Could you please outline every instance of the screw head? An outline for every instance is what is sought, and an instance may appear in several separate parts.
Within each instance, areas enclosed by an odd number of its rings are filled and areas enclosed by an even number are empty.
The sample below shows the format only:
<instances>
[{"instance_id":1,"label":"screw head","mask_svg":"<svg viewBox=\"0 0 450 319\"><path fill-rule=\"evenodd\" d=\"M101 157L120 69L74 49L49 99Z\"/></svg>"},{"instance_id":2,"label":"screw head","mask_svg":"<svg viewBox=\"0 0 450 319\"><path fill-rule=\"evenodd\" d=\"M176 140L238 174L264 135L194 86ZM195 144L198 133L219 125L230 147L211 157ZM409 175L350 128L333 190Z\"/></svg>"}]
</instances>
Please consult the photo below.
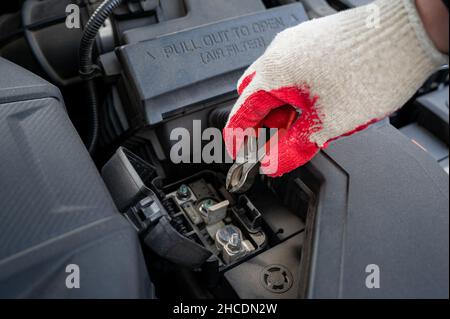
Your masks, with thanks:
<instances>
[{"instance_id":1,"label":"screw head","mask_svg":"<svg viewBox=\"0 0 450 319\"><path fill-rule=\"evenodd\" d=\"M182 184L177 191L177 197L180 199L186 199L190 197L191 193L187 185L183 184Z\"/></svg>"}]
</instances>

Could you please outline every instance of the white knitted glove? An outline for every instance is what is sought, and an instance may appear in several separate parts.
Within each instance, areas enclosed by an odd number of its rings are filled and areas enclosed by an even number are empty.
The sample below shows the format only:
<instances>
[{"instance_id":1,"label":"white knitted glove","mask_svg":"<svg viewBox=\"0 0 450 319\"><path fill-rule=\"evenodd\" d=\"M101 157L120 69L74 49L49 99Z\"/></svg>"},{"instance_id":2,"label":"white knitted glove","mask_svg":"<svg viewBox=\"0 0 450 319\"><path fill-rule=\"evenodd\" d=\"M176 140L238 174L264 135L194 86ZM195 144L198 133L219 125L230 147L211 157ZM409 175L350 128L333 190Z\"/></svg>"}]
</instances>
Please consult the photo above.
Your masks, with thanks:
<instances>
[{"instance_id":1,"label":"white knitted glove","mask_svg":"<svg viewBox=\"0 0 450 319\"><path fill-rule=\"evenodd\" d=\"M301 116L278 142L278 170L268 175L279 176L307 162L322 148L326 147L328 141L354 133L387 116L405 104L437 67L448 62L448 57L439 52L428 37L412 0L378 0L373 3L380 9L379 26L370 22L370 16L374 11L366 7L349 10L327 17L306 22L278 34L262 56L250 66L239 81L238 90L240 96L232 110L224 132L224 137L228 152L234 157L237 150L233 149L233 137L229 129L267 126L281 128L288 115L286 104L302 110Z\"/></svg>"}]
</instances>

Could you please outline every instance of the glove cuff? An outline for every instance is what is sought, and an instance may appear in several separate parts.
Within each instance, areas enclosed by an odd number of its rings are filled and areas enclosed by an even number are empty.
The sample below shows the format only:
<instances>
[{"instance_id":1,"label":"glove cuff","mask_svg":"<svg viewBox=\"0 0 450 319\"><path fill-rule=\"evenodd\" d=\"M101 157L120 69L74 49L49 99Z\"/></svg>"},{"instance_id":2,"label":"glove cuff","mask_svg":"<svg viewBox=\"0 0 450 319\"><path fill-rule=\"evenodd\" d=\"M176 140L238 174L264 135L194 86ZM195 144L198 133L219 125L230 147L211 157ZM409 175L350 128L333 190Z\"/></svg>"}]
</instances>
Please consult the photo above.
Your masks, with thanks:
<instances>
[{"instance_id":1,"label":"glove cuff","mask_svg":"<svg viewBox=\"0 0 450 319\"><path fill-rule=\"evenodd\" d=\"M311 135L311 141L322 147L330 140L356 131L365 125L381 119L389 115L405 104L414 94L431 74L440 66L448 63L448 56L439 51L428 36L415 5L414 0L377 0L371 4L354 10L345 11L335 16L335 20L330 22L336 29L335 44L340 48L342 64L348 67L340 73L345 75L341 80L347 84L342 87L338 85L320 93L321 87L317 88L317 95L320 96L318 109L323 125L323 129ZM339 83L339 79L329 79L329 83ZM347 94L341 92L350 87L352 91ZM327 79L321 81L322 88Z\"/></svg>"}]
</instances>

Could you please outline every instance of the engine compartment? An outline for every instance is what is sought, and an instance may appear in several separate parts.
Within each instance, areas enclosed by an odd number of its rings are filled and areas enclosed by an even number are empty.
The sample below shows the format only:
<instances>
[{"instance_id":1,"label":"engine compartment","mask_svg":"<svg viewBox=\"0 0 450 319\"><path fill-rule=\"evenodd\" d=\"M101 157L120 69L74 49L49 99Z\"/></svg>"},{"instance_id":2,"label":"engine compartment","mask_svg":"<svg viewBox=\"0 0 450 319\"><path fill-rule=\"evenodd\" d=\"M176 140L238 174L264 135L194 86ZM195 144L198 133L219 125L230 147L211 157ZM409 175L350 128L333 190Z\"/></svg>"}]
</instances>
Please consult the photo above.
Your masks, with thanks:
<instances>
[{"instance_id":1,"label":"engine compartment","mask_svg":"<svg viewBox=\"0 0 450 319\"><path fill-rule=\"evenodd\" d=\"M197 298L204 298L211 295L224 297L259 298L275 297L280 298L297 298L299 293L297 270L299 266L305 228L305 218L314 208L314 193L299 179L283 183L288 185L287 189L280 190L280 184L272 184L266 180L258 180L249 192L239 195L229 193L224 186L225 175L216 171L204 170L178 181L170 182L155 175L153 167L125 149L119 149L113 158L102 168L102 175L114 198L118 207L123 207L124 214L139 233L144 245L156 256L148 256L152 263L172 264L164 272L158 271L154 278L164 278L163 273L167 272L167 281L177 278L170 287L169 297L174 291L185 292L178 297L187 297L200 291L205 291ZM192 279L183 278L182 283L189 281L193 287L175 290L173 285L180 285L179 274L197 277L197 282ZM254 271L261 276L255 278L245 276L248 267L258 267ZM124 189L129 190L133 188L132 184L139 185L134 192L124 195ZM253 288L247 292L248 286Z\"/></svg>"},{"instance_id":2,"label":"engine compartment","mask_svg":"<svg viewBox=\"0 0 450 319\"><path fill-rule=\"evenodd\" d=\"M193 163L179 163L176 167L164 168L165 161L150 162L154 166L163 165L162 170L172 173L157 176L149 188L156 189L164 207L170 217L170 225L179 233L202 247L202 252L196 248L180 257L173 257L178 265L190 267L194 275L203 278L198 281L199 290L207 290L209 294L244 298L257 297L297 298L299 294L297 272L299 265L305 220L313 192L303 184L306 193L296 186L289 192L304 195L301 203L291 203L292 207L286 206L288 200L284 194L277 195L275 190L264 181L259 181L252 192L238 196L228 193L224 186L226 170L229 165L217 163L207 164L196 162L192 153ZM194 134L196 121L204 129L208 127L222 128L230 108L235 98L235 83L244 69L263 52L277 32L307 19L306 14L301 4L297 3L266 10L261 1L250 1L243 6L230 4L240 14L226 19L167 35L154 35L151 27L141 27L136 30L125 31L123 36L126 43L114 52L121 67L118 91L123 92L132 105L125 111L132 127L142 131L141 136L149 133L149 127L155 127L155 135L161 142L161 149L155 152L168 157L175 142L169 134L175 127L182 127ZM279 266L273 251L282 250L282 254L289 255L288 251L281 249L287 241L294 242L297 258L287 266ZM257 273L261 273L261 278L245 278L246 266L258 264ZM152 251L159 251L159 236L154 236L151 240L143 239ZM108 70L111 56L107 54L100 57L103 67ZM221 7L228 4L219 1L207 5L215 6L215 10L225 12ZM125 143L124 147L142 156L137 148ZM259 261L261 255L267 255L273 263ZM185 4L197 8L196 0ZM177 250L190 250L174 244ZM156 84L149 77L162 79ZM194 135L191 144L197 138L202 138ZM208 142L202 140L202 148ZM252 292L245 290L252 286Z\"/></svg>"},{"instance_id":3,"label":"engine compartment","mask_svg":"<svg viewBox=\"0 0 450 319\"><path fill-rule=\"evenodd\" d=\"M237 96L235 85L245 68L261 55L276 34L286 28L305 21L369 2L365 1L215 0L157 0L126 3L117 9L101 29L96 43L99 71L95 79L96 89L100 99L98 144L92 157L120 214L138 235L147 270L157 298L286 298L387 297L405 293L410 295L421 294L426 279L421 277L406 284L399 273L408 264L415 273L419 264L441 282L446 262L442 247L448 246L436 230L448 225L448 196L443 195L448 187L448 161L448 67L440 69L401 111L361 133L335 142L308 164L280 178L274 179L261 175L249 191L239 195L229 193L225 187L225 176L230 165L223 149L217 162L206 163L195 159L210 141L201 134L207 128L222 129ZM19 18L24 27L23 36L0 36L0 54L52 82L60 88L69 115L79 134L85 139L88 124L86 110L78 106L86 103L82 83L77 73L77 52L81 30L64 28L61 13L70 1L49 0L37 1L27 0L23 6L20 19L14 12L1 16L0 25L5 26ZM396 269L394 277L402 283L383 294L363 291L355 277L373 259L362 254L371 251L386 268ZM170 152L179 141L172 133L176 128L185 130L190 138L185 142L193 151L184 161L173 163ZM92 1L81 4L83 22L93 11L100 1ZM404 252L400 260L388 261L377 254L381 251ZM430 225L422 225L422 216L432 210ZM438 294L446 290L443 285L433 281ZM54 55L57 45L64 49L65 54ZM423 240L435 244L435 250L423 244ZM444 267L431 268L429 261ZM357 147L360 157L351 157ZM423 235L416 239L409 231ZM398 240L397 233L406 234Z\"/></svg>"}]
</instances>

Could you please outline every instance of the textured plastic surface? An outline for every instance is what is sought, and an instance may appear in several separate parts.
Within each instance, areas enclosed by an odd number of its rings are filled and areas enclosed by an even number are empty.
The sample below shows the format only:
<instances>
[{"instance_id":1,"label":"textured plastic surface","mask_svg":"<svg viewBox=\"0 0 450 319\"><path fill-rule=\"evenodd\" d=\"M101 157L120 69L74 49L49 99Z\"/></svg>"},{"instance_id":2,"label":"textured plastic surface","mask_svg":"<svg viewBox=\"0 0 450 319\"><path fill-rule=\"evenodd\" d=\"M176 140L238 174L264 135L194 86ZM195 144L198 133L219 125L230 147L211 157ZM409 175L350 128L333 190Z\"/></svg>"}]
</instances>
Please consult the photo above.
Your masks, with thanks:
<instances>
[{"instance_id":1,"label":"textured plastic surface","mask_svg":"<svg viewBox=\"0 0 450 319\"><path fill-rule=\"evenodd\" d=\"M185 16L175 19L168 18L164 21L160 21L156 24L133 29L124 32L123 37L125 43L135 43L155 38L162 35L173 33L209 23L258 11L264 10L264 6L261 0L229 0L225 1L221 0L183 0L187 13ZM160 4L170 6L170 1L165 1L168 4Z\"/></svg>"},{"instance_id":2,"label":"textured plastic surface","mask_svg":"<svg viewBox=\"0 0 450 319\"><path fill-rule=\"evenodd\" d=\"M255 185L248 195L253 204L258 208L265 221L272 231L277 234L277 235L280 240L284 240L294 235L295 234L304 230L305 226L302 220L287 207L283 203L278 197L266 188L259 185Z\"/></svg>"},{"instance_id":3,"label":"textured plastic surface","mask_svg":"<svg viewBox=\"0 0 450 319\"><path fill-rule=\"evenodd\" d=\"M449 177L430 156L389 124L384 122L358 134L333 142L327 150L317 155L309 165L312 170L318 172L323 182L318 199L318 208L312 223L307 228L308 240L312 245L312 251L302 255L310 269L303 268L303 281L307 281L306 297L313 298L449 298ZM376 264L380 270L380 289L370 289L366 288L366 266Z\"/></svg>"},{"instance_id":4,"label":"textured plastic surface","mask_svg":"<svg viewBox=\"0 0 450 319\"><path fill-rule=\"evenodd\" d=\"M449 87L447 86L442 88L421 96L417 99L415 103L418 108L418 116L417 123L413 123L400 129L406 135L415 143L421 147L431 155L434 159L440 163L441 167L448 173L449 169L448 161L449 153Z\"/></svg>"},{"instance_id":5,"label":"textured plastic surface","mask_svg":"<svg viewBox=\"0 0 450 319\"><path fill-rule=\"evenodd\" d=\"M421 96L416 102L421 108L421 113L418 121L420 125L426 128L448 145L449 143L449 87L448 85L443 88Z\"/></svg>"},{"instance_id":6,"label":"textured plastic surface","mask_svg":"<svg viewBox=\"0 0 450 319\"><path fill-rule=\"evenodd\" d=\"M326 16L331 15L337 12L336 10L332 8L326 0L302 0L303 5L304 5L309 17L312 18L322 17Z\"/></svg>"},{"instance_id":7,"label":"textured plastic surface","mask_svg":"<svg viewBox=\"0 0 450 319\"><path fill-rule=\"evenodd\" d=\"M292 299L298 297L299 280L298 271L300 263L301 249L303 242L303 234L299 234L286 241L247 261L227 272L225 276L240 298L251 299L267 298L276 299L280 298L285 299L289 298ZM268 286L264 278L264 271L271 266L280 266L286 269L288 278L284 284L291 287L283 292L272 291L266 288Z\"/></svg>"},{"instance_id":8,"label":"textured plastic surface","mask_svg":"<svg viewBox=\"0 0 450 319\"><path fill-rule=\"evenodd\" d=\"M142 116L145 123L151 125L156 124L169 117L181 112L188 107L235 91L235 84L244 69L260 56L276 34L286 28L297 24L308 19L301 3L296 3L237 18L231 19L160 37L153 40L122 46L117 52L122 63L126 80L133 93L132 100L135 104L136 112Z\"/></svg>"},{"instance_id":9,"label":"textured plastic surface","mask_svg":"<svg viewBox=\"0 0 450 319\"><path fill-rule=\"evenodd\" d=\"M443 88L422 96L416 100L425 107L431 110L448 123L449 121L449 87L448 85Z\"/></svg>"},{"instance_id":10,"label":"textured plastic surface","mask_svg":"<svg viewBox=\"0 0 450 319\"><path fill-rule=\"evenodd\" d=\"M358 7L361 6L366 5L373 2L375 0L337 0L337 2L339 2L350 8Z\"/></svg>"},{"instance_id":11,"label":"textured plastic surface","mask_svg":"<svg viewBox=\"0 0 450 319\"><path fill-rule=\"evenodd\" d=\"M26 0L21 11L23 31L27 44L40 66L51 80L59 85L66 85L75 83L80 81L78 74L78 48L82 33L82 28L67 28L65 22L66 7L74 1L67 0L48 0L44 1L36 0ZM81 13L85 13L83 8Z\"/></svg>"},{"instance_id":12,"label":"textured plastic surface","mask_svg":"<svg viewBox=\"0 0 450 319\"><path fill-rule=\"evenodd\" d=\"M193 269L199 267L210 257L211 253L203 247L179 233L170 223L170 218L166 210L153 191L146 187L143 180L146 177L150 177L146 171L151 170L151 166L138 158L132 153L123 148L119 148L113 156L105 165L102 170L102 175L108 188L117 206L122 210L133 205L126 213L128 217L135 225L142 235L144 241L147 246L160 256L177 264ZM144 219L135 220L134 217L136 210L141 212L145 215ZM142 199L139 203L136 202Z\"/></svg>"},{"instance_id":13,"label":"textured plastic surface","mask_svg":"<svg viewBox=\"0 0 450 319\"><path fill-rule=\"evenodd\" d=\"M5 60L0 58L0 146L1 150L0 171L0 217L2 221L0 228L0 297L17 298L136 298L152 296L152 287L148 277L136 233L132 228L118 213L93 163L70 122L64 109L62 99L58 90L38 77ZM66 267L70 264L78 265L80 272L80 289L70 289L66 288Z\"/></svg>"},{"instance_id":14,"label":"textured plastic surface","mask_svg":"<svg viewBox=\"0 0 450 319\"><path fill-rule=\"evenodd\" d=\"M171 225L167 217L162 217L155 226L148 231L144 238L145 244L162 257L175 263L186 267L190 269L194 269L201 266L211 255L211 253L203 247L193 241L186 238L175 230Z\"/></svg>"},{"instance_id":15,"label":"textured plastic surface","mask_svg":"<svg viewBox=\"0 0 450 319\"><path fill-rule=\"evenodd\" d=\"M127 208L134 204L143 197L145 197L147 189L143 181L134 167L127 155L132 156L133 154L121 147L120 147L109 161L103 166L101 173L106 185L107 186L118 209L122 212ZM145 169L154 171L150 165L144 162L142 166L146 165Z\"/></svg>"},{"instance_id":16,"label":"textured plastic surface","mask_svg":"<svg viewBox=\"0 0 450 319\"><path fill-rule=\"evenodd\" d=\"M437 161L439 162L449 157L449 149L447 145L424 128L420 126L416 123L412 123L400 129L400 131L411 139L415 143L421 147L433 157Z\"/></svg>"}]
</instances>

